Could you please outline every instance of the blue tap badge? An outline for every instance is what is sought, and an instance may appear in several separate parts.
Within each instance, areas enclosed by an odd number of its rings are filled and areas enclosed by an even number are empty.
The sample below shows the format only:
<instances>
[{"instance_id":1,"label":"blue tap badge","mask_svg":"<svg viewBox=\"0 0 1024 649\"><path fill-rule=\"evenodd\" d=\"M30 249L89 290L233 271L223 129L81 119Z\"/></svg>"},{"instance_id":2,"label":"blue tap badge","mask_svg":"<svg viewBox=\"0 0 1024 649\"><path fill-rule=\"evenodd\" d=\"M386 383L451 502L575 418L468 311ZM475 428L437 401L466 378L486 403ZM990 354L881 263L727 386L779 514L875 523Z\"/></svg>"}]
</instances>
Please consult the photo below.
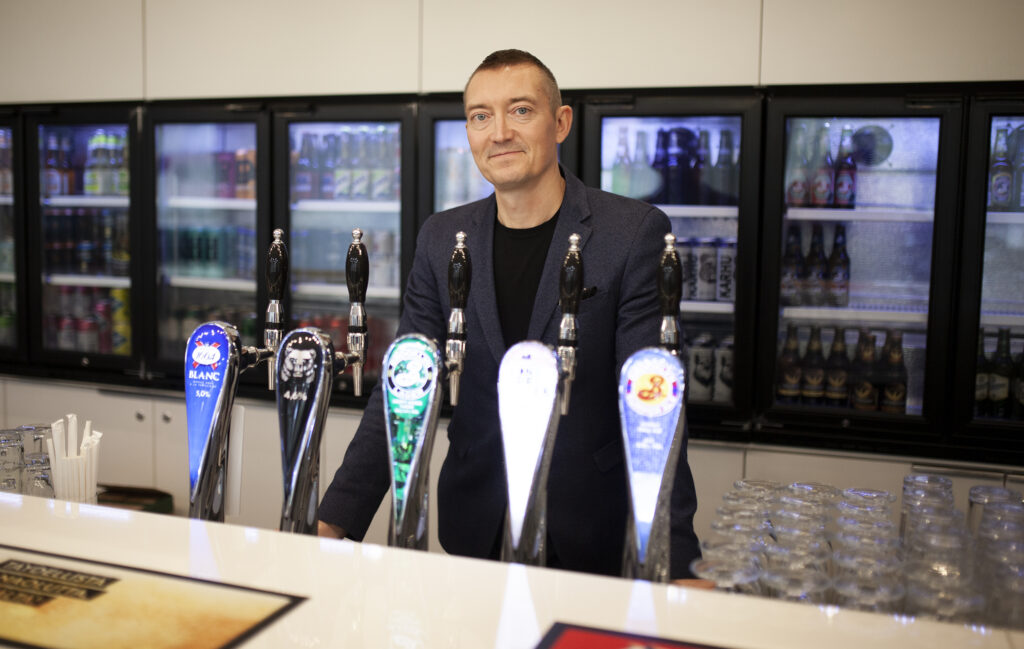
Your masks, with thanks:
<instances>
[{"instance_id":1,"label":"blue tap badge","mask_svg":"<svg viewBox=\"0 0 1024 649\"><path fill-rule=\"evenodd\" d=\"M621 421L624 438L629 482L636 527L639 561L645 561L647 548L661 490L663 477L679 422L683 399L684 371L677 358L661 348L645 348L634 353L622 367L619 385L619 401Z\"/></svg>"},{"instance_id":2,"label":"blue tap badge","mask_svg":"<svg viewBox=\"0 0 1024 649\"><path fill-rule=\"evenodd\" d=\"M211 434L215 427L219 403L224 396L224 387L230 375L231 340L223 325L216 323L206 323L194 330L187 343L185 358L185 385L188 435L190 490L194 491L208 446Z\"/></svg>"}]
</instances>

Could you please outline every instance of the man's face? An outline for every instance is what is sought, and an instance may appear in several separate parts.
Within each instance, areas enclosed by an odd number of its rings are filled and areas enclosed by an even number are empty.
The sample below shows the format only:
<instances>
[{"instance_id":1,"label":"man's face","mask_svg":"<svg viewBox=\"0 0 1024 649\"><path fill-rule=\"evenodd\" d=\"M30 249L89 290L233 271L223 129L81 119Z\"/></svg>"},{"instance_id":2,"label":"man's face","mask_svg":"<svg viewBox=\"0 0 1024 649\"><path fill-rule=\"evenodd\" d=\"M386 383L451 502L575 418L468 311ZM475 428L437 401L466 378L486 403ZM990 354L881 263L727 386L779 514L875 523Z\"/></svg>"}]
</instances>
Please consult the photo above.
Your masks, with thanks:
<instances>
[{"instance_id":1,"label":"man's face","mask_svg":"<svg viewBox=\"0 0 1024 649\"><path fill-rule=\"evenodd\" d=\"M473 76L465 91L468 139L475 161L483 176L499 190L511 190L526 188L553 169L557 172L557 145L565 140L571 126L572 112L568 106L560 106L553 114L542 71L531 65L516 65L494 70L479 71Z\"/></svg>"}]
</instances>

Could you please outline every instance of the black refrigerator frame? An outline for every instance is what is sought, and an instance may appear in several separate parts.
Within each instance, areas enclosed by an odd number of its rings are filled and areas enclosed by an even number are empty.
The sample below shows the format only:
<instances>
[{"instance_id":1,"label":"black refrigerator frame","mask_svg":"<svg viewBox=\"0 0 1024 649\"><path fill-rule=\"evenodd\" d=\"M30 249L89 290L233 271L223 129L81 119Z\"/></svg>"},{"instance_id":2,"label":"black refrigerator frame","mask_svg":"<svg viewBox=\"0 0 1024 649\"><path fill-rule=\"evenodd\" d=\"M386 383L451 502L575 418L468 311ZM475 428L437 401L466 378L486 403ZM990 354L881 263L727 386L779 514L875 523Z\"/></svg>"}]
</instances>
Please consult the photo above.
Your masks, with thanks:
<instances>
[{"instance_id":1,"label":"black refrigerator frame","mask_svg":"<svg viewBox=\"0 0 1024 649\"><path fill-rule=\"evenodd\" d=\"M697 89L687 93L669 92L591 94L585 98L582 178L589 186L601 188L601 125L604 117L650 117L679 118L708 116L721 117L740 117L742 126L738 144L740 169L737 225L736 292L733 314L734 357L734 380L731 405L715 403L695 403L687 405L687 420L691 437L732 441L748 441L753 406L755 370L753 345L758 294L760 206L763 114L763 94L753 89ZM685 312L679 324L686 328Z\"/></svg>"},{"instance_id":2,"label":"black refrigerator frame","mask_svg":"<svg viewBox=\"0 0 1024 649\"><path fill-rule=\"evenodd\" d=\"M156 318L158 294L157 264L160 260L158 233L156 193L158 166L156 144L156 126L163 124L238 123L253 122L256 126L256 225L257 265L255 302L252 309L259 315L258 342L262 347L264 314L267 306L266 265L266 253L272 239L272 230L270 226L272 162L270 115L261 101L207 102L162 102L149 105L143 120L145 143L143 171L147 182L144 209L146 228L144 249L153 263L147 264L143 270L143 277L150 302L145 309L151 316L145 336L152 342L149 352L152 365L149 375L155 385L181 390L184 379L184 348L180 359L176 362L160 358L158 347L159 324ZM261 385L266 393L266 363L240 374L239 386ZM229 323L238 327L241 323Z\"/></svg>"},{"instance_id":3,"label":"black refrigerator frame","mask_svg":"<svg viewBox=\"0 0 1024 649\"><path fill-rule=\"evenodd\" d=\"M757 370L758 374L754 441L775 444L964 459L959 450L947 445L950 438L949 382L946 377L951 368L952 322L954 314L958 258L956 242L961 188L960 168L965 96L938 88L901 89L866 87L817 88L809 93L806 88L783 88L769 94L766 105L763 226ZM924 398L921 416L862 413L850 409L776 405L774 385L779 321L779 289L783 236L785 152L787 118L844 117L937 117L941 118L937 161L927 328Z\"/></svg>"},{"instance_id":4,"label":"black refrigerator frame","mask_svg":"<svg viewBox=\"0 0 1024 649\"><path fill-rule=\"evenodd\" d=\"M393 97L385 100L369 96L365 98L301 100L288 102L282 101L270 104L272 126L273 184L271 230L280 228L284 231L286 246L291 232L289 161L289 126L301 122L359 122L396 121L401 124L401 171L400 258L398 314L400 318L407 275L411 269L413 252L418 225L415 220L417 174L415 169L417 142L417 99L409 97ZM351 369L335 375L331 401L332 405L361 409L366 405L372 385L366 384L361 397L354 396ZM283 302L285 333L289 330L292 319L292 280L290 276ZM336 352L348 351L344 340L334 342ZM374 318L373 306L370 302L366 307L367 320Z\"/></svg>"},{"instance_id":5,"label":"black refrigerator frame","mask_svg":"<svg viewBox=\"0 0 1024 649\"><path fill-rule=\"evenodd\" d=\"M25 270L27 262L25 204L23 173L25 134L23 112L16 108L0 106L0 128L10 128L11 138L9 144L11 152L12 194L11 216L13 221L14 247L15 301L16 309L15 324L16 338L12 346L0 347L0 367L10 366L13 371L29 361L29 351L26 343L28 328L29 293Z\"/></svg>"}]
</instances>

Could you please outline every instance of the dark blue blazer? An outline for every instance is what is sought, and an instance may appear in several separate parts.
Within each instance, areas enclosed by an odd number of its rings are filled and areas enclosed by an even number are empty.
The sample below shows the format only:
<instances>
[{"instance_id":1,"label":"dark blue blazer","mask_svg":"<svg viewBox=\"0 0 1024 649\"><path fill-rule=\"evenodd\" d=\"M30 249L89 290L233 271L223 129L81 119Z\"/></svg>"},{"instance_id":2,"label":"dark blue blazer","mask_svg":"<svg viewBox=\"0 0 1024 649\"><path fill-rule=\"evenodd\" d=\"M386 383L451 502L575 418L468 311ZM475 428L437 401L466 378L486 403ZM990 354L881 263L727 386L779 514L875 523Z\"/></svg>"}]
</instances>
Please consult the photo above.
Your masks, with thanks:
<instances>
[{"instance_id":1,"label":"dark blue blazer","mask_svg":"<svg viewBox=\"0 0 1024 649\"><path fill-rule=\"evenodd\" d=\"M548 525L551 544L564 568L614 575L620 574L627 513L627 483L617 401L618 372L633 351L658 343L660 320L656 292L656 268L670 223L664 213L650 205L584 186L579 179L564 171L566 190L529 323L528 338L555 346L561 314L558 304L560 267L572 233L581 235L584 287L597 289L581 302L578 320L578 362L569 413L561 418L549 477ZM449 450L440 474L437 497L440 542L448 553L486 558L502 528L507 504L496 385L499 365L506 350L496 304L492 253L496 203L492 197L433 215L419 232L413 266L407 284L398 334L417 332L444 343L448 313L447 268L457 231L465 231L473 268L467 309L467 353L458 402L448 428ZM361 540L389 486L386 439L379 385L374 389L359 428L320 506L319 519L343 527L353 539ZM683 445L672 500L672 576L687 576L689 562L700 554L692 525L697 500Z\"/></svg>"}]
</instances>

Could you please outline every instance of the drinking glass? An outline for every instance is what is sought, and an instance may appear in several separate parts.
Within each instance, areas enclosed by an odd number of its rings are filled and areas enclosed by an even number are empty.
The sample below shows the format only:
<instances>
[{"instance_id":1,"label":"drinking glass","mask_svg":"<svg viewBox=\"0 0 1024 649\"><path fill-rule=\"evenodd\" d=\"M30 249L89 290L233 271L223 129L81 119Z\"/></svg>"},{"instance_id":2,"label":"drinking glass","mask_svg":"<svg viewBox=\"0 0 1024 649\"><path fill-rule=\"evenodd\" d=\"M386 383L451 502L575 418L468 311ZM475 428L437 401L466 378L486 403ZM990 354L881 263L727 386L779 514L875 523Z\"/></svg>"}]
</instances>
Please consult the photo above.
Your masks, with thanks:
<instances>
[{"instance_id":1,"label":"drinking glass","mask_svg":"<svg viewBox=\"0 0 1024 649\"><path fill-rule=\"evenodd\" d=\"M848 575L837 578L834 582L833 586L836 596L836 603L842 607L875 612L890 613L898 613L902 611L905 589L898 579L893 576L881 577L877 576L867 577L862 577L854 575Z\"/></svg>"},{"instance_id":2,"label":"drinking glass","mask_svg":"<svg viewBox=\"0 0 1024 649\"><path fill-rule=\"evenodd\" d=\"M49 457L47 453L26 453L23 474L22 492L28 495L50 498L54 498L54 492Z\"/></svg>"},{"instance_id":3,"label":"drinking glass","mask_svg":"<svg viewBox=\"0 0 1024 649\"><path fill-rule=\"evenodd\" d=\"M822 604L827 603L829 593L831 586L831 581L827 575L819 571L806 569L769 569L761 573L760 581L765 594L772 598L788 601Z\"/></svg>"},{"instance_id":4,"label":"drinking glass","mask_svg":"<svg viewBox=\"0 0 1024 649\"><path fill-rule=\"evenodd\" d=\"M739 593L757 594L758 590L757 585L760 571L754 563L739 558L727 559L719 559L703 558L694 560L690 565L690 570L696 577L714 582L716 590Z\"/></svg>"},{"instance_id":5,"label":"drinking glass","mask_svg":"<svg viewBox=\"0 0 1024 649\"><path fill-rule=\"evenodd\" d=\"M21 470L23 462L21 436L17 430L0 430L0 491L19 493L21 489Z\"/></svg>"}]
</instances>

